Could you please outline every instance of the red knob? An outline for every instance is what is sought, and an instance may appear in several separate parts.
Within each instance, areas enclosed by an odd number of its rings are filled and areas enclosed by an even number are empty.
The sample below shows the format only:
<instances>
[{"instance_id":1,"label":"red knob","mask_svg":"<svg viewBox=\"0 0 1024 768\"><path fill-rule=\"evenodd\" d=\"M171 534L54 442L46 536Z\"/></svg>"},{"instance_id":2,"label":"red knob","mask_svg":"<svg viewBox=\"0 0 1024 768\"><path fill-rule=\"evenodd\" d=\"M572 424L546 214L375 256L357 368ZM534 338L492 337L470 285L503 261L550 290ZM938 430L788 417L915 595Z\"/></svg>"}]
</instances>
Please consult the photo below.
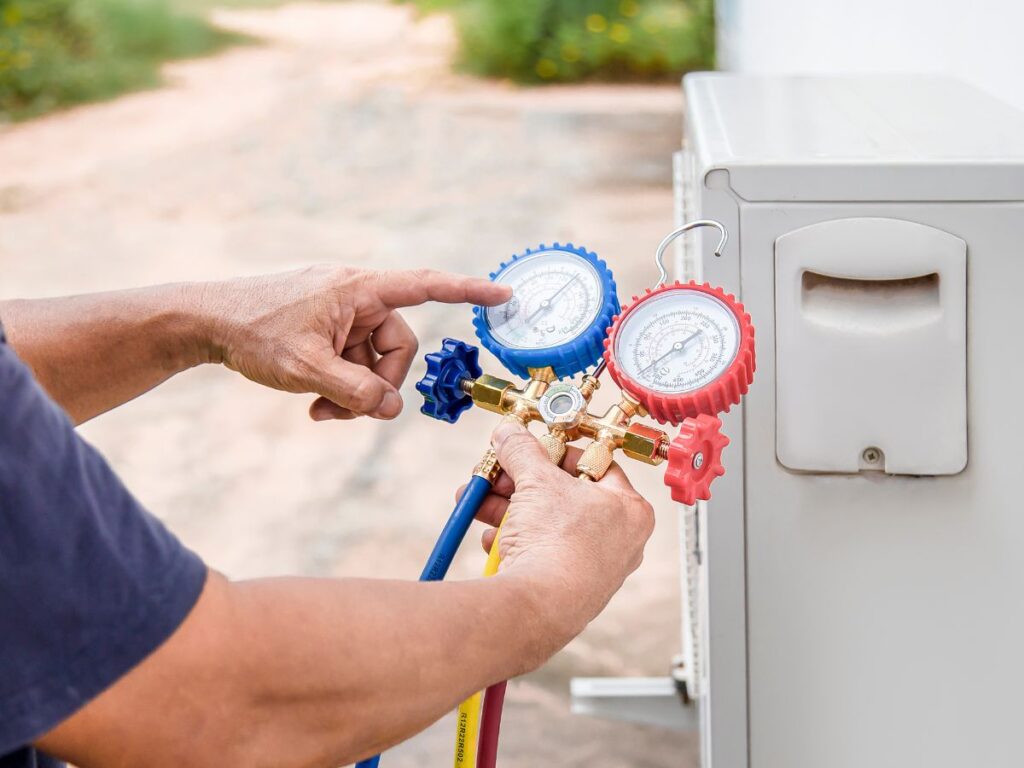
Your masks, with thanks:
<instances>
[{"instance_id":1,"label":"red knob","mask_svg":"<svg viewBox=\"0 0 1024 768\"><path fill-rule=\"evenodd\" d=\"M725 471L722 461L722 452L729 443L729 438L720 432L721 422L717 417L704 414L684 419L678 434L669 446L667 467L664 478L665 484L670 488L673 500L690 506L698 500L708 500L711 496L710 486L716 477L723 475Z\"/></svg>"}]
</instances>

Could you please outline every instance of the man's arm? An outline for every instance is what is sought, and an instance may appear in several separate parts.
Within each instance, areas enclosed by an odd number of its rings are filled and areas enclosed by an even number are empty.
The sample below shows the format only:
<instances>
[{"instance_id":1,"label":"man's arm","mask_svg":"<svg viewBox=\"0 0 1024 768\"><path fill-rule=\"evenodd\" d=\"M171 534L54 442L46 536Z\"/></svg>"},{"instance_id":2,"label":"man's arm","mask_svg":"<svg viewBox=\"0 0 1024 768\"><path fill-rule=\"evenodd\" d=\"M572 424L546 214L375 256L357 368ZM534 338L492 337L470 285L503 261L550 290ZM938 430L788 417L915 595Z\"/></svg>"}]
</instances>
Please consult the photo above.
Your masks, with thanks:
<instances>
[{"instance_id":1,"label":"man's arm","mask_svg":"<svg viewBox=\"0 0 1024 768\"><path fill-rule=\"evenodd\" d=\"M0 315L8 340L49 395L65 409L76 425L136 397L183 370L209 361L209 350L203 339L205 332L193 286L182 284L77 296L34 300L13 300L0 303Z\"/></svg>"},{"instance_id":2,"label":"man's arm","mask_svg":"<svg viewBox=\"0 0 1024 768\"><path fill-rule=\"evenodd\" d=\"M477 581L424 583L369 580L278 579L233 584L212 572L202 596L181 629L146 661L37 743L38 748L85 768L116 766L218 766L338 766L377 753L421 730L475 690L533 668L568 639L538 615L528 585L512 576Z\"/></svg>"},{"instance_id":3,"label":"man's arm","mask_svg":"<svg viewBox=\"0 0 1024 768\"><path fill-rule=\"evenodd\" d=\"M133 399L181 371L206 362L222 363L259 383L288 392L318 394L309 411L314 419L349 418L360 414L392 419L402 410L399 390L417 350L417 340L396 309L428 302L495 304L509 299L509 289L484 279L424 270L381 272L322 266L283 274L207 283L176 284L90 295L0 302L0 317L11 345L51 396L79 423Z\"/></svg>"},{"instance_id":4,"label":"man's arm","mask_svg":"<svg viewBox=\"0 0 1024 768\"><path fill-rule=\"evenodd\" d=\"M375 754L424 728L470 693L536 667L585 627L638 564L653 526L653 513L614 464L602 482L584 483L548 463L546 451L520 426L503 424L495 434L495 449L508 474L487 504L486 517L507 514L501 539L502 569L494 578L464 582L416 582L286 579L231 583L212 573L198 603L176 634L140 665L36 743L42 750L86 768L272 766L276 768L330 768Z\"/></svg>"}]
</instances>

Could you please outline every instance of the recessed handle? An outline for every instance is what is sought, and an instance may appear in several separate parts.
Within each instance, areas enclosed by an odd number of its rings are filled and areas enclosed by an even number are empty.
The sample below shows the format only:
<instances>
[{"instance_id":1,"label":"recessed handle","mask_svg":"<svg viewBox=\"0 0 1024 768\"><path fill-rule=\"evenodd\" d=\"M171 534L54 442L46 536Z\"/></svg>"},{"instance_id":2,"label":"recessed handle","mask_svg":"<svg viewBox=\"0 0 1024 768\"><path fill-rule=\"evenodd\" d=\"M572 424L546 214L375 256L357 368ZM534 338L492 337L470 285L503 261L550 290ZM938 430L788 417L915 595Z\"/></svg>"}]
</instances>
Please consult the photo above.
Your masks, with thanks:
<instances>
[{"instance_id":1,"label":"recessed handle","mask_svg":"<svg viewBox=\"0 0 1024 768\"><path fill-rule=\"evenodd\" d=\"M816 323L846 330L868 333L894 333L916 328L940 321L942 313L939 273L935 272L915 277L884 279L866 279L834 276L808 269L803 272L801 279L801 308L807 319Z\"/></svg>"}]
</instances>

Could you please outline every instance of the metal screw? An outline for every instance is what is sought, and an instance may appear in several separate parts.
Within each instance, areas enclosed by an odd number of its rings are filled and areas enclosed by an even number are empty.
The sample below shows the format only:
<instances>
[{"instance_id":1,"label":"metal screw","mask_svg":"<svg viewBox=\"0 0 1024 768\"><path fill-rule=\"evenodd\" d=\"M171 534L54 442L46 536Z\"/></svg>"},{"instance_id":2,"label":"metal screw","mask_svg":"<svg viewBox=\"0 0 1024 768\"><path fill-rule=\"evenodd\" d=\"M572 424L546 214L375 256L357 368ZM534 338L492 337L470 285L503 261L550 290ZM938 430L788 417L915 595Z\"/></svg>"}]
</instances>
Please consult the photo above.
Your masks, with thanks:
<instances>
[{"instance_id":1,"label":"metal screw","mask_svg":"<svg viewBox=\"0 0 1024 768\"><path fill-rule=\"evenodd\" d=\"M704 457L702 452L697 452L694 456L692 462L692 467L697 470L701 468L704 462Z\"/></svg>"},{"instance_id":2,"label":"metal screw","mask_svg":"<svg viewBox=\"0 0 1024 768\"><path fill-rule=\"evenodd\" d=\"M870 447L863 450L862 457L865 462L870 464L874 464L879 462L881 458L881 452L878 448Z\"/></svg>"}]
</instances>

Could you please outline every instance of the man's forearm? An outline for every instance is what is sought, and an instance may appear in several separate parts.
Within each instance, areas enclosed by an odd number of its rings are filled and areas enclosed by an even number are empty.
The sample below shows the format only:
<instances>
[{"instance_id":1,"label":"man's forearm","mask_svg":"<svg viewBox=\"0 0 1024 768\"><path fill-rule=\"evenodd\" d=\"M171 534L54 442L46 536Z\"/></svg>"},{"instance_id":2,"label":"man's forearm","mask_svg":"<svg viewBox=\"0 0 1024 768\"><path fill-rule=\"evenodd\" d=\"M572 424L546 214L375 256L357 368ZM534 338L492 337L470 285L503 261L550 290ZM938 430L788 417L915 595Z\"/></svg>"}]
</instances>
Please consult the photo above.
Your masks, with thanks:
<instances>
[{"instance_id":1,"label":"man's forearm","mask_svg":"<svg viewBox=\"0 0 1024 768\"><path fill-rule=\"evenodd\" d=\"M477 581L424 583L371 580L283 579L231 583L212 573L200 601L177 633L142 664L39 742L40 747L85 768L144 764L158 768L183 766L272 765L278 768L343 765L382 750L420 731L476 689L534 668L579 630L553 618L560 615L538 590L511 573Z\"/></svg>"},{"instance_id":2,"label":"man's forearm","mask_svg":"<svg viewBox=\"0 0 1024 768\"><path fill-rule=\"evenodd\" d=\"M296 744L306 744L311 751L295 765L335 765L367 757L408 738L456 706L464 697L493 683L533 669L570 638L558 634L539 610L534 596L514 576L484 581L418 583L372 580L339 582L289 579L240 585L240 604L249 620L257 623L249 637L262 636L267 644L253 648L251 677L255 706L250 710L263 725L257 754L277 756L266 763L283 766L295 758Z\"/></svg>"},{"instance_id":3,"label":"man's forearm","mask_svg":"<svg viewBox=\"0 0 1024 768\"><path fill-rule=\"evenodd\" d=\"M58 298L0 302L0 316L9 342L49 394L79 423L135 398L180 371L205 361L202 341L204 327L197 311L199 286L174 284L131 290Z\"/></svg>"}]
</instances>

